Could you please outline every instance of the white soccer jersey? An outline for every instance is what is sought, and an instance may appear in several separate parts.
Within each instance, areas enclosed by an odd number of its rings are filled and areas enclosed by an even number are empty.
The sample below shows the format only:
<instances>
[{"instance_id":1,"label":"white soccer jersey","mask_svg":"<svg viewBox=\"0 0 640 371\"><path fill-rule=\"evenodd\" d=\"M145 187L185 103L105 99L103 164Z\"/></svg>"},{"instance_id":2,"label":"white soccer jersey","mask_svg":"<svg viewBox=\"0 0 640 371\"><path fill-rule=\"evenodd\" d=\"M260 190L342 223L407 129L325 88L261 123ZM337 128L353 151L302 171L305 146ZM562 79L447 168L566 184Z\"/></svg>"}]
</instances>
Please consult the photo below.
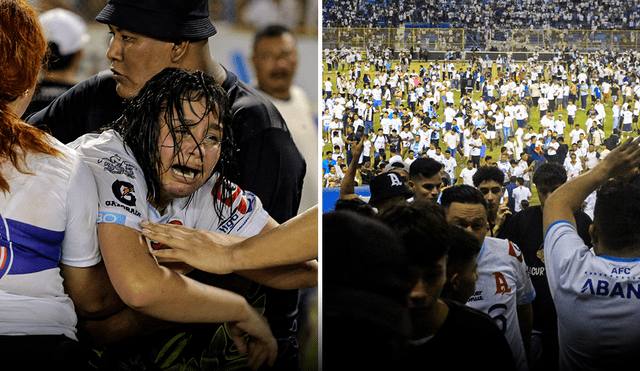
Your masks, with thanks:
<instances>
[{"instance_id":1,"label":"white soccer jersey","mask_svg":"<svg viewBox=\"0 0 640 371\"><path fill-rule=\"evenodd\" d=\"M72 301L64 291L62 278L60 274L59 263L75 267L91 267L102 261L97 242L96 220L97 216L97 193L93 177L76 152L50 137L53 147L62 153L57 157L41 154L27 154L25 168L33 174L20 173L7 161L0 163L0 170L10 186L10 192L0 192L0 335L64 335L75 340L77 318Z\"/></svg>"},{"instance_id":2,"label":"white soccer jersey","mask_svg":"<svg viewBox=\"0 0 640 371\"><path fill-rule=\"evenodd\" d=\"M535 297L535 291L531 282L522 253L516 245L505 239L486 237L483 244L482 249L477 259L479 279L476 284L476 291L466 304L486 313L493 318L502 330L510 346L519 370L528 370L525 350L520 331L516 306L531 303Z\"/></svg>"},{"instance_id":3,"label":"white soccer jersey","mask_svg":"<svg viewBox=\"0 0 640 371\"><path fill-rule=\"evenodd\" d=\"M111 129L101 134L86 134L68 145L77 149L93 174L97 185L99 197L99 206L98 223L110 223L123 225L141 231L140 221L146 220L156 223L169 223L183 225L188 227L247 237L258 234L266 224L268 217L258 197L251 193L243 191L236 185L231 200L214 199L212 194L217 178L216 174L202 187L195 192L190 199L186 197L173 200L164 213L160 213L147 202L148 192L142 171L130 151L126 151L121 136ZM214 203L225 203L222 217L218 217L214 211ZM233 214L231 209L237 209Z\"/></svg>"},{"instance_id":4,"label":"white soccer jersey","mask_svg":"<svg viewBox=\"0 0 640 371\"><path fill-rule=\"evenodd\" d=\"M617 369L637 363L637 354L640 344L640 259L625 259L606 256L597 256L587 247L579 236L574 226L564 221L557 221L547 230L544 243L544 255L550 291L558 314L558 326L560 350L560 369L607 370Z\"/></svg>"}]
</instances>

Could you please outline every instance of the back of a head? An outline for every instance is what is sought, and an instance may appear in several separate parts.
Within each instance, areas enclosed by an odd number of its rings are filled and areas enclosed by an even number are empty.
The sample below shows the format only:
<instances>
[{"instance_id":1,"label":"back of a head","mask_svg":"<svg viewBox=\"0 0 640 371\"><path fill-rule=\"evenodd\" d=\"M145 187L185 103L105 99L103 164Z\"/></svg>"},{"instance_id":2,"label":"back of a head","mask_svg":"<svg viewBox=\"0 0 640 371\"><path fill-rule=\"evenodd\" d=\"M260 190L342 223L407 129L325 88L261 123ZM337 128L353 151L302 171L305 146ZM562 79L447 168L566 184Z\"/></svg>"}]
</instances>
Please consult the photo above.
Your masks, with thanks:
<instances>
[{"instance_id":1,"label":"back of a head","mask_svg":"<svg viewBox=\"0 0 640 371\"><path fill-rule=\"evenodd\" d=\"M599 242L609 250L640 249L640 204L640 175L633 179L623 178L615 178L604 183L597 191L593 222L595 226Z\"/></svg>"},{"instance_id":2,"label":"back of a head","mask_svg":"<svg viewBox=\"0 0 640 371\"><path fill-rule=\"evenodd\" d=\"M505 177L503 172L497 167L493 166L480 166L472 177L475 187L479 187L483 182L488 181L494 181L502 186Z\"/></svg>"},{"instance_id":3,"label":"back of a head","mask_svg":"<svg viewBox=\"0 0 640 371\"><path fill-rule=\"evenodd\" d=\"M58 153L48 142L42 138L46 135L38 129L28 125L21 124L19 117L24 112L14 112L10 104L18 101L19 105L23 104L18 100L29 98L29 89L35 88L37 78L47 47L45 36L35 13L23 0L0 0L0 162L7 157L16 169L24 173L28 171L20 160L24 157L16 155L16 147L23 151L29 151L54 155ZM7 181L0 172L0 191L5 192L10 191L10 187Z\"/></svg>"},{"instance_id":4,"label":"back of a head","mask_svg":"<svg viewBox=\"0 0 640 371\"><path fill-rule=\"evenodd\" d=\"M409 254L411 264L427 270L432 269L447 252L449 247L450 229L440 205L427 202L416 202L393 206L378 215L378 218L393 229L403 243Z\"/></svg>"},{"instance_id":5,"label":"back of a head","mask_svg":"<svg viewBox=\"0 0 640 371\"><path fill-rule=\"evenodd\" d=\"M532 180L537 188L544 188L548 187L557 186L565 183L567 179L566 171L564 167L560 164L552 161L548 161L538 167L533 176Z\"/></svg>"},{"instance_id":6,"label":"back of a head","mask_svg":"<svg viewBox=\"0 0 640 371\"><path fill-rule=\"evenodd\" d=\"M334 209L336 211L352 211L369 217L373 217L376 212L371 205L358 197L343 199L339 199L335 202Z\"/></svg>"},{"instance_id":7,"label":"back of a head","mask_svg":"<svg viewBox=\"0 0 640 371\"><path fill-rule=\"evenodd\" d=\"M411 179L416 179L421 176L425 178L430 178L439 173L443 166L441 163L432 158L427 158L423 157L417 159L411 163L410 168L409 175Z\"/></svg>"},{"instance_id":8,"label":"back of a head","mask_svg":"<svg viewBox=\"0 0 640 371\"><path fill-rule=\"evenodd\" d=\"M456 225L450 225L451 230L450 247L448 254L447 268L452 267L451 271L455 271L456 268L466 263L481 251L481 245L476 236L466 229ZM449 277L450 273L448 268L447 275Z\"/></svg>"},{"instance_id":9,"label":"back of a head","mask_svg":"<svg viewBox=\"0 0 640 371\"><path fill-rule=\"evenodd\" d=\"M56 8L43 13L39 18L44 30L46 38L49 43L49 61L46 67L50 70L60 70L65 69L70 66L74 57L88 41L89 37L85 23L79 15L61 8Z\"/></svg>"},{"instance_id":10,"label":"back of a head","mask_svg":"<svg viewBox=\"0 0 640 371\"><path fill-rule=\"evenodd\" d=\"M406 251L392 230L382 222L350 211L338 211L323 214L323 325L323 365L328 369L352 369L356 367L380 365L392 366L402 361L405 343L410 333L410 324L408 308L408 296L413 284L409 269L409 260ZM345 331L358 335L358 341L354 342L351 336L345 336ZM344 357L344 351L347 347L353 356Z\"/></svg>"},{"instance_id":11,"label":"back of a head","mask_svg":"<svg viewBox=\"0 0 640 371\"><path fill-rule=\"evenodd\" d=\"M14 101L28 89L34 87L45 53L47 45L43 31L34 11L23 0L0 0L0 7L0 54L2 58L0 65L0 110L4 111L7 104Z\"/></svg>"},{"instance_id":12,"label":"back of a head","mask_svg":"<svg viewBox=\"0 0 640 371\"><path fill-rule=\"evenodd\" d=\"M451 231L450 245L448 253L447 265L446 269L447 273L447 283L443 288L441 295L442 298L453 300L465 304L468 300L469 296L473 290L465 290L462 286L454 287L449 281L456 274L460 276L465 274L465 269L476 260L481 248L481 243L475 235L466 229L456 225L450 225Z\"/></svg>"}]
</instances>

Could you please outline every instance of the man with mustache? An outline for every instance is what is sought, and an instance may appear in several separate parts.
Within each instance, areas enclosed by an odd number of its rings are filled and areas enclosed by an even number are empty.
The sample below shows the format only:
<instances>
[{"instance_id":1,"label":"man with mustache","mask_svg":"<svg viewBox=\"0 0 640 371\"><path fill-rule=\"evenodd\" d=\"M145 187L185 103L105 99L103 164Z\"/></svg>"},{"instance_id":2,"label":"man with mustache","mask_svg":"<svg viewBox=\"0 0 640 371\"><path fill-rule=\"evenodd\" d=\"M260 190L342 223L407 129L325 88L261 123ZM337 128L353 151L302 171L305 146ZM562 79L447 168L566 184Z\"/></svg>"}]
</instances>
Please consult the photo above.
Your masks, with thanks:
<instances>
[{"instance_id":1,"label":"man with mustache","mask_svg":"<svg viewBox=\"0 0 640 371\"><path fill-rule=\"evenodd\" d=\"M256 75L257 88L267 96L276 107L283 117L296 145L301 152L307 164L307 169L303 184L302 197L299 212L302 212L317 204L318 173L317 132L318 128L311 111L309 100L304 90L293 84L298 62L298 52L295 38L292 32L285 25L273 24L265 27L258 31L254 38L253 51L251 59Z\"/></svg>"}]
</instances>

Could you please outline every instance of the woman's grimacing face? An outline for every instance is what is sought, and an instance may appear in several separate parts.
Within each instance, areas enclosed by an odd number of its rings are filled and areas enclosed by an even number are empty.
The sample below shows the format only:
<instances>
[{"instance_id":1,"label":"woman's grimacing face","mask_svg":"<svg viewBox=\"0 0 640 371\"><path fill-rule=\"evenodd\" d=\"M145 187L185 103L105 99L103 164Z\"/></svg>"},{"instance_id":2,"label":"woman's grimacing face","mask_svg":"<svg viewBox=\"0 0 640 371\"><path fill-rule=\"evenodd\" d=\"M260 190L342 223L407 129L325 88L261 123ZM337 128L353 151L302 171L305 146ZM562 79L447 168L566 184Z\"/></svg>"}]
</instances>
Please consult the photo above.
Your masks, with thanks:
<instances>
[{"instance_id":1,"label":"woman's grimacing face","mask_svg":"<svg viewBox=\"0 0 640 371\"><path fill-rule=\"evenodd\" d=\"M185 122L189 127L182 126L176 117L173 122L165 123L165 118L162 114L159 121L160 127L159 145L161 164L159 171L160 195L161 199L158 203L167 203L176 198L187 197L204 185L219 160L220 154L220 147L211 143L218 143L223 140L223 131L215 112L204 116L205 108L202 102L193 102L186 99L183 104ZM175 143L171 131L175 133L178 144Z\"/></svg>"}]
</instances>

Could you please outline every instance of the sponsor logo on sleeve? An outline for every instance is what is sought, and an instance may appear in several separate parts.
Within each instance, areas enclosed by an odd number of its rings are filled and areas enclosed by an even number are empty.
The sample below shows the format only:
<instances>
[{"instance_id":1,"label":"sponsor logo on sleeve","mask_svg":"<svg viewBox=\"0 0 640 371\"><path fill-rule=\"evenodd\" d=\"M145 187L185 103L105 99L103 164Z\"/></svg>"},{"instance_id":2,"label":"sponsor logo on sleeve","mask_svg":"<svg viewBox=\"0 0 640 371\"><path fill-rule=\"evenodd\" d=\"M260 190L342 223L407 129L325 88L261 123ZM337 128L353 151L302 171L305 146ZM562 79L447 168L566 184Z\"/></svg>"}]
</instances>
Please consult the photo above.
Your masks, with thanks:
<instances>
[{"instance_id":1,"label":"sponsor logo on sleeve","mask_svg":"<svg viewBox=\"0 0 640 371\"><path fill-rule=\"evenodd\" d=\"M116 180L112 185L112 190L114 195L118 200L126 205L131 206L135 206L136 200L134 186L130 183L118 180Z\"/></svg>"},{"instance_id":2,"label":"sponsor logo on sleeve","mask_svg":"<svg viewBox=\"0 0 640 371\"><path fill-rule=\"evenodd\" d=\"M112 192L115 197L119 202L109 200L105 201L105 206L113 206L121 208L130 213L140 218L141 214L135 207L136 203L136 199L134 186L130 183L118 180L116 180L112 185Z\"/></svg>"},{"instance_id":3,"label":"sponsor logo on sleeve","mask_svg":"<svg viewBox=\"0 0 640 371\"><path fill-rule=\"evenodd\" d=\"M121 159L119 155L115 154L109 158L102 158L97 161L98 164L102 164L105 170L113 174L123 174L131 178L135 179L135 173L136 167L132 164L128 162Z\"/></svg>"}]
</instances>

